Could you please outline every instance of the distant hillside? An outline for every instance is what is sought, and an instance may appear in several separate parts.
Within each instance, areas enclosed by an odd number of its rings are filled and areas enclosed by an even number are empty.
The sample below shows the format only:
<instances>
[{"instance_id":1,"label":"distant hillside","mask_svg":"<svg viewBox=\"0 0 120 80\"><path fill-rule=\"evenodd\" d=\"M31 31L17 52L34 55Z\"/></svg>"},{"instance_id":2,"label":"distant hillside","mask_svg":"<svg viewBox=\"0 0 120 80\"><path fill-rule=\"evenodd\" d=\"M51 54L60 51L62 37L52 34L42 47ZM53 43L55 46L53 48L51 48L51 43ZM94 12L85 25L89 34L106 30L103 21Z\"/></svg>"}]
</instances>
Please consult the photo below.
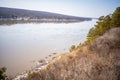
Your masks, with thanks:
<instances>
[{"instance_id":1,"label":"distant hillside","mask_svg":"<svg viewBox=\"0 0 120 80\"><path fill-rule=\"evenodd\" d=\"M65 22L78 22L82 21L91 20L91 18L79 17L66 15L54 13L49 12L39 11L30 10L20 9L10 8L0 7L0 20L5 20L3 21L8 20L17 20L32 21L49 21L54 22L58 21Z\"/></svg>"}]
</instances>

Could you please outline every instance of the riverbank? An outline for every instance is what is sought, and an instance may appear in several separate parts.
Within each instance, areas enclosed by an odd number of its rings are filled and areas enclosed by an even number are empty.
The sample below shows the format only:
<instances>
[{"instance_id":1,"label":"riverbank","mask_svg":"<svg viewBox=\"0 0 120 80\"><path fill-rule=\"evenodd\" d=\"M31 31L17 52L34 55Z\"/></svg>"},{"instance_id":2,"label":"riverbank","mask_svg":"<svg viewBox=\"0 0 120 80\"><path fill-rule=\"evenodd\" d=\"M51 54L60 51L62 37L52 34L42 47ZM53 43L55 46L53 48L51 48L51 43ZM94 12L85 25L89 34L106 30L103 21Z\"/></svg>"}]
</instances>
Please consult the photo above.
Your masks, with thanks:
<instances>
[{"instance_id":1,"label":"riverbank","mask_svg":"<svg viewBox=\"0 0 120 80\"><path fill-rule=\"evenodd\" d=\"M13 80L21 80L23 78L27 78L29 75L29 73L37 73L41 70L46 69L49 63L55 59L57 57L57 53L52 53L50 54L43 59L41 59L37 61L35 61L35 64L37 65L33 65L35 66L30 69L31 70L25 71L21 73L16 76L15 77Z\"/></svg>"}]
</instances>

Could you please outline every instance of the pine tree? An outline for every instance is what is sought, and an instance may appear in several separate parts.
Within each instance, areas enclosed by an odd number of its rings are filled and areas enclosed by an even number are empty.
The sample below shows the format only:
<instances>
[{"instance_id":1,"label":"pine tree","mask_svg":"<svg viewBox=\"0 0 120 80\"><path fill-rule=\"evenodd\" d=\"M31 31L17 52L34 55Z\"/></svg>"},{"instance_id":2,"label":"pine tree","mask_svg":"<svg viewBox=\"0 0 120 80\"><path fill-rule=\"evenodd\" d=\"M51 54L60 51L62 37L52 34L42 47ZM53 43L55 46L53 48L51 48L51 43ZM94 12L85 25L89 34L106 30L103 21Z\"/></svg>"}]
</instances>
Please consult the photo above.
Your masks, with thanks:
<instances>
[{"instance_id":1,"label":"pine tree","mask_svg":"<svg viewBox=\"0 0 120 80\"><path fill-rule=\"evenodd\" d=\"M112 27L120 27L120 7L118 7L112 15L111 26Z\"/></svg>"},{"instance_id":2,"label":"pine tree","mask_svg":"<svg viewBox=\"0 0 120 80\"><path fill-rule=\"evenodd\" d=\"M112 28L116 27L120 27L120 7L118 7L112 15L113 16L109 15L105 16L101 16L98 20L99 20L97 23L96 21L97 25L94 26L96 27L91 28L87 36L87 41L85 42L90 42L97 38L98 37L102 35L107 31Z\"/></svg>"}]
</instances>

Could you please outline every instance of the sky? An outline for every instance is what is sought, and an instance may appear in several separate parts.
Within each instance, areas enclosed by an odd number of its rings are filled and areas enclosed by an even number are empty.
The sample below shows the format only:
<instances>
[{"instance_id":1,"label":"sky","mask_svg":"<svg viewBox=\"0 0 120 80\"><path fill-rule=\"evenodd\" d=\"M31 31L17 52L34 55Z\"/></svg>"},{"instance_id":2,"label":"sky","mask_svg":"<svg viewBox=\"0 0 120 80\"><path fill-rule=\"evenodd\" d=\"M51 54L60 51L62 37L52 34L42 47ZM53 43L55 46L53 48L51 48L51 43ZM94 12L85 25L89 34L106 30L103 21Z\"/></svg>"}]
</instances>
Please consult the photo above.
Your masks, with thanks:
<instances>
[{"instance_id":1,"label":"sky","mask_svg":"<svg viewBox=\"0 0 120 80\"><path fill-rule=\"evenodd\" d=\"M103 15L105 15L113 13L113 12L116 8L120 6L120 0L0 0L0 7L4 7L17 8L25 9L34 10L44 11L58 13L69 15L84 17L92 17L97 18Z\"/></svg>"}]
</instances>

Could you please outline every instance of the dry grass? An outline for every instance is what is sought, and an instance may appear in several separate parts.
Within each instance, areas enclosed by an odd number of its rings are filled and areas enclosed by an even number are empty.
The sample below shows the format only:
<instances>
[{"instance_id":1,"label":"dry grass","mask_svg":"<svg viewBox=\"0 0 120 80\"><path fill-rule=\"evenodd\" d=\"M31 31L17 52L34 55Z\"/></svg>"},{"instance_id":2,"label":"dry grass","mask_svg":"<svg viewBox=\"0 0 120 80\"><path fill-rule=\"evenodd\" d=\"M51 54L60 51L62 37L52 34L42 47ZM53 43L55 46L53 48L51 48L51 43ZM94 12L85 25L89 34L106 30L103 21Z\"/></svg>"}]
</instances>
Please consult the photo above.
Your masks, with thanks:
<instances>
[{"instance_id":1,"label":"dry grass","mask_svg":"<svg viewBox=\"0 0 120 80\"><path fill-rule=\"evenodd\" d=\"M56 58L52 61L49 64L47 68L42 70L38 73L27 80L120 80L120 42L120 29L114 29L110 31L109 31L104 35L101 37L97 39L92 43L89 45L85 45L79 48L78 48L70 53L65 54L60 56Z\"/></svg>"}]
</instances>

